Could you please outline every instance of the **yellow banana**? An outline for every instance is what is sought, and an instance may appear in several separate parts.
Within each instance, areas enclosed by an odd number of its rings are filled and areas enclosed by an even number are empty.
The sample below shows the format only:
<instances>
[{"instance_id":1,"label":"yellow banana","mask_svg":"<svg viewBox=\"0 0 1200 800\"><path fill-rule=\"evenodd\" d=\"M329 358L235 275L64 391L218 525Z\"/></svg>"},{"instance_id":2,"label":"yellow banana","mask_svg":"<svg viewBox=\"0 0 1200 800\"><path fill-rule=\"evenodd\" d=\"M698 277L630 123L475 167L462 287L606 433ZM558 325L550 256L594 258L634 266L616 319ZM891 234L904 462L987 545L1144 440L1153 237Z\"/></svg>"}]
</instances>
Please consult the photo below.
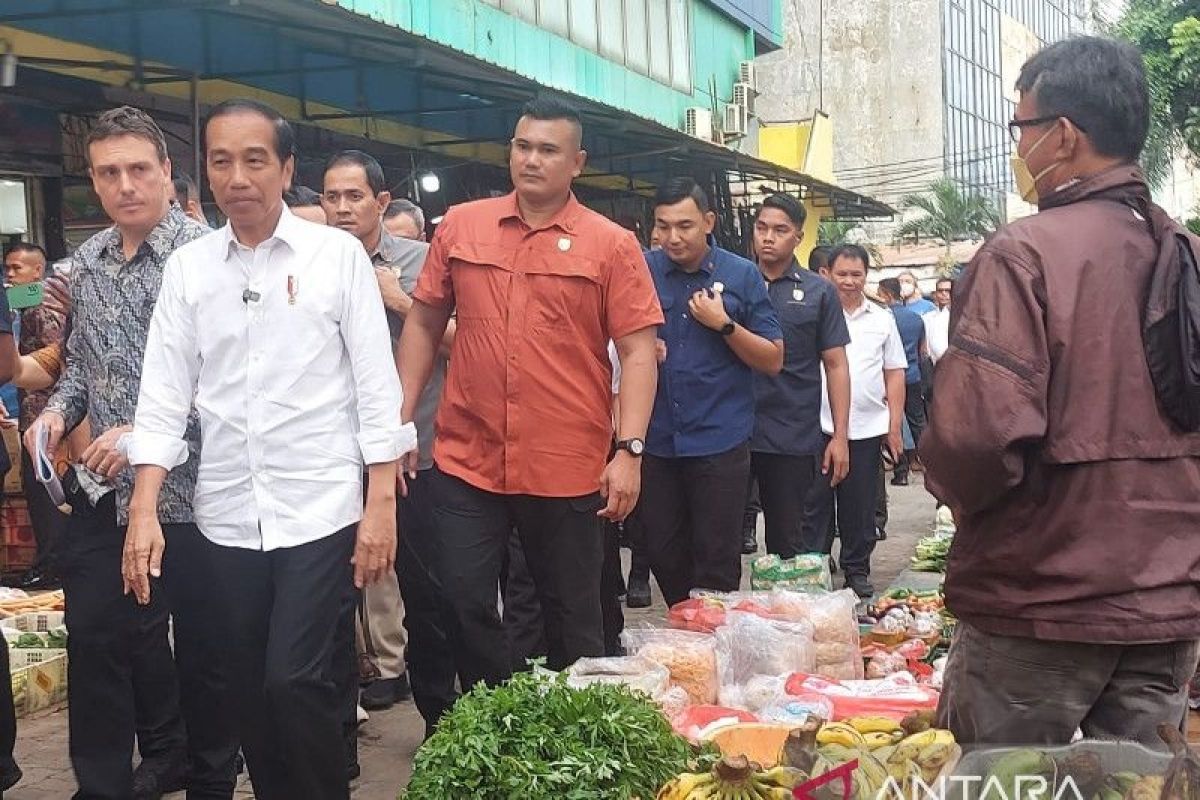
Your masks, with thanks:
<instances>
[{"instance_id":1,"label":"yellow banana","mask_svg":"<svg viewBox=\"0 0 1200 800\"><path fill-rule=\"evenodd\" d=\"M661 789L657 796L656 800L687 800L693 796L693 792L707 784L716 783L712 773L684 773L673 779Z\"/></svg>"},{"instance_id":2,"label":"yellow banana","mask_svg":"<svg viewBox=\"0 0 1200 800\"><path fill-rule=\"evenodd\" d=\"M895 733L883 732L868 732L862 734L865 740L866 746L873 751L877 749L896 744L901 737Z\"/></svg>"},{"instance_id":3,"label":"yellow banana","mask_svg":"<svg viewBox=\"0 0 1200 800\"><path fill-rule=\"evenodd\" d=\"M937 731L933 729L929 729L918 733L913 734L901 740L899 746L912 745L918 748L922 748L937 741Z\"/></svg>"},{"instance_id":4,"label":"yellow banana","mask_svg":"<svg viewBox=\"0 0 1200 800\"><path fill-rule=\"evenodd\" d=\"M757 776L756 779L760 786L775 787L790 789L806 781L808 777L802 770L784 766L777 766Z\"/></svg>"},{"instance_id":5,"label":"yellow banana","mask_svg":"<svg viewBox=\"0 0 1200 800\"><path fill-rule=\"evenodd\" d=\"M858 747L866 745L866 740L860 732L846 723L836 722L824 725L818 732L816 738L818 744L838 744L849 747Z\"/></svg>"},{"instance_id":6,"label":"yellow banana","mask_svg":"<svg viewBox=\"0 0 1200 800\"><path fill-rule=\"evenodd\" d=\"M902 730L898 722L890 718L878 716L870 717L855 717L846 719L845 722L863 734L874 733L893 733Z\"/></svg>"}]
</instances>

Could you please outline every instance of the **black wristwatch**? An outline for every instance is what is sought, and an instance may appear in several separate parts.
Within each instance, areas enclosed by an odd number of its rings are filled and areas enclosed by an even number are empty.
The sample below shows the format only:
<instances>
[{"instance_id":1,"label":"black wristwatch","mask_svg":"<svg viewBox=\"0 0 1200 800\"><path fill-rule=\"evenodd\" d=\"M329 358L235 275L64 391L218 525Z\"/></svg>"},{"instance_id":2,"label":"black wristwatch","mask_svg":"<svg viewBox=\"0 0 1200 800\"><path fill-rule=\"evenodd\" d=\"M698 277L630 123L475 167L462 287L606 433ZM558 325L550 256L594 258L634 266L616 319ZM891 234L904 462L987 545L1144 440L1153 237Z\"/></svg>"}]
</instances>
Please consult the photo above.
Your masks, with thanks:
<instances>
[{"instance_id":1,"label":"black wristwatch","mask_svg":"<svg viewBox=\"0 0 1200 800\"><path fill-rule=\"evenodd\" d=\"M734 332L736 328L736 324L731 320L724 325L719 329L719 333L723 336L729 336Z\"/></svg>"},{"instance_id":2,"label":"black wristwatch","mask_svg":"<svg viewBox=\"0 0 1200 800\"><path fill-rule=\"evenodd\" d=\"M633 438L629 439L617 441L614 447L618 450L623 450L635 457L639 457L643 455L645 448L645 444L643 440L639 438Z\"/></svg>"}]
</instances>

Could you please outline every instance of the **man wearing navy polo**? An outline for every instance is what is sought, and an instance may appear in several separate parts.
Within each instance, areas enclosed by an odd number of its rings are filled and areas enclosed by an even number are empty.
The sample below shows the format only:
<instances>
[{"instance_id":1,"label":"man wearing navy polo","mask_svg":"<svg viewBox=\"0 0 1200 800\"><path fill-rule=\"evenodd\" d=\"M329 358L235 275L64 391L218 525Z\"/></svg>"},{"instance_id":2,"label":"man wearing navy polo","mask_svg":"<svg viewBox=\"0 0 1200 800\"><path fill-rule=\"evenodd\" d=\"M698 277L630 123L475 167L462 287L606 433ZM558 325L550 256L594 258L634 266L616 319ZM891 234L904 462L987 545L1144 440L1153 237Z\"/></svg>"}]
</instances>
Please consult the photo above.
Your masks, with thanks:
<instances>
[{"instance_id":1,"label":"man wearing navy polo","mask_svg":"<svg viewBox=\"0 0 1200 800\"><path fill-rule=\"evenodd\" d=\"M716 220L705 193L691 178L668 180L656 196L655 229L663 249L645 254L666 319L659 331L661 361L657 394L647 436L638 517L644 528L649 562L668 605L686 599L693 588L736 591L741 579L741 525L750 468L749 441L756 421L752 373L778 374L783 364L783 335L761 275L753 263L709 243Z\"/></svg>"}]
</instances>

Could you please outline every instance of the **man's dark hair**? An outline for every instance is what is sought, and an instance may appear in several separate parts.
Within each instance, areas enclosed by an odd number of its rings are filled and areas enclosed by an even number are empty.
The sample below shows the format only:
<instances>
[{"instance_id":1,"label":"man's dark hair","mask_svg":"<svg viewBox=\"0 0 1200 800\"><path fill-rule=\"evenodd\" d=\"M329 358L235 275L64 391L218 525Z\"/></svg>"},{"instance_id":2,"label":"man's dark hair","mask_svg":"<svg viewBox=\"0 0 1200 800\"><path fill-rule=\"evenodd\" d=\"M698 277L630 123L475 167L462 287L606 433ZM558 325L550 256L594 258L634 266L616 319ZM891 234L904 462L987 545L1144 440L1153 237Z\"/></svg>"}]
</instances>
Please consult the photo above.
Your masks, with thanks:
<instances>
[{"instance_id":1,"label":"man's dark hair","mask_svg":"<svg viewBox=\"0 0 1200 800\"><path fill-rule=\"evenodd\" d=\"M153 145L160 164L168 159L166 141L161 129L153 119L142 110L129 106L121 106L102 113L89 132L85 149L90 166L90 146L95 142L119 136L129 135L144 139Z\"/></svg>"},{"instance_id":2,"label":"man's dark hair","mask_svg":"<svg viewBox=\"0 0 1200 800\"><path fill-rule=\"evenodd\" d=\"M935 284L935 290L939 289L942 284L949 284L949 288L952 292L955 284L955 280L951 278L941 277L943 278L938 278Z\"/></svg>"},{"instance_id":3,"label":"man's dark hair","mask_svg":"<svg viewBox=\"0 0 1200 800\"><path fill-rule=\"evenodd\" d=\"M420 230L425 230L425 216L423 211L420 206L405 198L398 198L390 202L385 211L383 216L385 220L392 219L402 214L409 216Z\"/></svg>"},{"instance_id":4,"label":"man's dark hair","mask_svg":"<svg viewBox=\"0 0 1200 800\"><path fill-rule=\"evenodd\" d=\"M243 113L256 114L264 118L273 125L275 134L274 149L281 162L295 155L296 147L295 133L292 127L277 110L266 104L256 100L245 98L237 98L224 101L211 109L204 121L203 129L205 140L207 136L207 130L212 121L221 117Z\"/></svg>"},{"instance_id":5,"label":"man's dark hair","mask_svg":"<svg viewBox=\"0 0 1200 800\"><path fill-rule=\"evenodd\" d=\"M339 166L358 166L362 168L365 174L368 185L374 195L378 195L387 189L386 181L383 169L377 160L368 153L355 149L347 149L339 152L330 157L324 166L323 174L327 174L332 169Z\"/></svg>"},{"instance_id":6,"label":"man's dark hair","mask_svg":"<svg viewBox=\"0 0 1200 800\"><path fill-rule=\"evenodd\" d=\"M902 299L900 281L896 278L885 278L878 283L879 289L890 295L892 299L897 301Z\"/></svg>"},{"instance_id":7,"label":"man's dark hair","mask_svg":"<svg viewBox=\"0 0 1200 800\"><path fill-rule=\"evenodd\" d=\"M818 272L822 269L828 268L830 261L830 256L831 248L827 246L816 246L810 253L808 260L808 269L813 272Z\"/></svg>"},{"instance_id":8,"label":"man's dark hair","mask_svg":"<svg viewBox=\"0 0 1200 800\"><path fill-rule=\"evenodd\" d=\"M18 241L10 245L7 250L5 255L15 252L31 252L36 253L41 256L44 263L48 261L46 252L42 247L34 243L22 241Z\"/></svg>"},{"instance_id":9,"label":"man's dark hair","mask_svg":"<svg viewBox=\"0 0 1200 800\"><path fill-rule=\"evenodd\" d=\"M865 268L869 269L870 265L870 257L868 251L862 246L855 244L843 244L834 248L829 255L829 267L832 268L839 258L849 258L861 261Z\"/></svg>"},{"instance_id":10,"label":"man's dark hair","mask_svg":"<svg viewBox=\"0 0 1200 800\"><path fill-rule=\"evenodd\" d=\"M189 199L193 197L199 199L199 193L197 184L187 173L180 170L173 169L172 182L177 200L181 205Z\"/></svg>"},{"instance_id":11,"label":"man's dark hair","mask_svg":"<svg viewBox=\"0 0 1200 800\"><path fill-rule=\"evenodd\" d=\"M522 107L521 112L522 117L528 116L534 119L545 121L556 120L567 120L573 123L582 130L582 119L578 108L568 102L558 98L549 96L540 96L526 102Z\"/></svg>"},{"instance_id":12,"label":"man's dark hair","mask_svg":"<svg viewBox=\"0 0 1200 800\"><path fill-rule=\"evenodd\" d=\"M690 198L694 201L701 212L707 214L710 210L709 200L706 193L693 178L684 176L669 179L658 188L655 199L655 206L674 205Z\"/></svg>"},{"instance_id":13,"label":"man's dark hair","mask_svg":"<svg viewBox=\"0 0 1200 800\"><path fill-rule=\"evenodd\" d=\"M319 206L321 203L321 195L314 190L304 185L295 185L291 188L283 193L283 199L285 203L289 208L309 206Z\"/></svg>"},{"instance_id":14,"label":"man's dark hair","mask_svg":"<svg viewBox=\"0 0 1200 800\"><path fill-rule=\"evenodd\" d=\"M782 211L791 221L798 230L803 228L807 215L806 211L800 201L794 197L780 192L769 196L763 201L756 216L756 222L763 209L772 208Z\"/></svg>"},{"instance_id":15,"label":"man's dark hair","mask_svg":"<svg viewBox=\"0 0 1200 800\"><path fill-rule=\"evenodd\" d=\"M1074 37L1044 48L1025 63L1016 82L1016 89L1023 94L1032 92L1039 117L1053 115L1066 117L1083 130L1100 154L1132 162L1138 158L1146 141L1150 121L1148 85L1142 56L1133 45L1115 40L1093 37Z\"/></svg>"}]
</instances>

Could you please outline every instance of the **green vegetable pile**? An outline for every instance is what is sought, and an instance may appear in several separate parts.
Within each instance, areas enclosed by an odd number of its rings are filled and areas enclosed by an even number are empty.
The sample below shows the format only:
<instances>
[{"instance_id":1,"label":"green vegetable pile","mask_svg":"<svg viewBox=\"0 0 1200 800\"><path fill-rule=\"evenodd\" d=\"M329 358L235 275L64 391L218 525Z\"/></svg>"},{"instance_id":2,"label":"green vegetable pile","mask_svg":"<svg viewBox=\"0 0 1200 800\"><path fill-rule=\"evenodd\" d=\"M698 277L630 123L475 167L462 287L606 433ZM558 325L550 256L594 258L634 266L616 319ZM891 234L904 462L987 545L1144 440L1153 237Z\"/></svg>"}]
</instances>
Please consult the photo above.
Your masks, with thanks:
<instances>
[{"instance_id":1,"label":"green vegetable pile","mask_svg":"<svg viewBox=\"0 0 1200 800\"><path fill-rule=\"evenodd\" d=\"M561 677L547 678L524 672L494 690L481 685L462 697L416 754L411 781L400 796L406 800L442 800L471 797L499 800L653 800L659 788L679 773L710 767L714 759L710 752L699 758L687 742L675 734L656 706L644 696L620 685L595 685L572 690Z\"/></svg>"},{"instance_id":2,"label":"green vegetable pile","mask_svg":"<svg viewBox=\"0 0 1200 800\"><path fill-rule=\"evenodd\" d=\"M952 536L934 534L936 535L924 537L917 542L915 550L916 554L912 559L911 568L916 571L925 572L945 572L947 557L953 540Z\"/></svg>"}]
</instances>

